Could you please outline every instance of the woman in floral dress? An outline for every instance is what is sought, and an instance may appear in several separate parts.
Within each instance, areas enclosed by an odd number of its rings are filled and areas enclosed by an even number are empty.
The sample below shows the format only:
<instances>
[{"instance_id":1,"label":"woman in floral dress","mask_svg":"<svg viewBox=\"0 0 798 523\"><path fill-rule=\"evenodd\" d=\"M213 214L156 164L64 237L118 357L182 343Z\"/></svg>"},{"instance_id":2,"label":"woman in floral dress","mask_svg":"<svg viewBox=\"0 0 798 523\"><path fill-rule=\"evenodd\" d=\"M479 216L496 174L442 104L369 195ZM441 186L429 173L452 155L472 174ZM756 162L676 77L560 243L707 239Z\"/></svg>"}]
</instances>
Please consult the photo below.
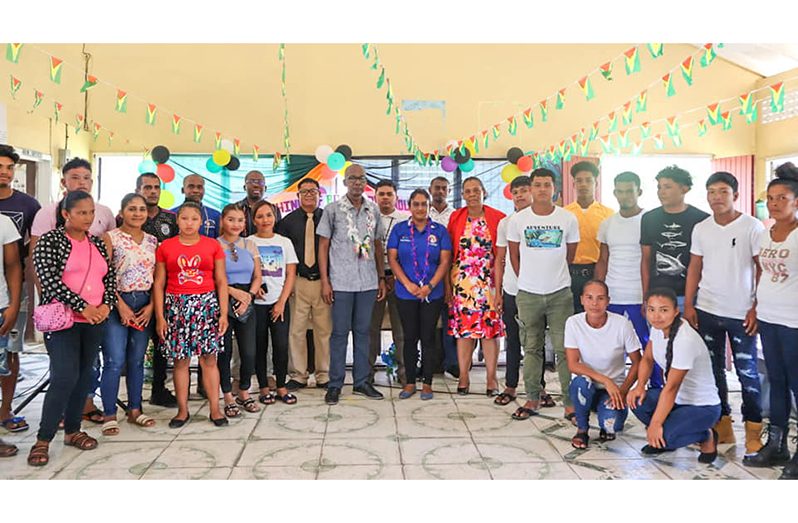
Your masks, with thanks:
<instances>
[{"instance_id":1,"label":"woman in floral dress","mask_svg":"<svg viewBox=\"0 0 798 523\"><path fill-rule=\"evenodd\" d=\"M486 194L482 181L473 176L463 181L462 194L467 206L454 211L451 216L448 229L453 245L451 277L448 298L450 309L449 331L457 340L458 361L460 370L458 394L468 394L470 384L469 373L476 341L481 340L487 371L487 389L486 394L490 397L498 394L498 383L496 371L498 358L498 338L504 335L504 326L496 304L496 295L494 265L496 254L495 241L499 222L505 214L482 203Z\"/></svg>"}]
</instances>

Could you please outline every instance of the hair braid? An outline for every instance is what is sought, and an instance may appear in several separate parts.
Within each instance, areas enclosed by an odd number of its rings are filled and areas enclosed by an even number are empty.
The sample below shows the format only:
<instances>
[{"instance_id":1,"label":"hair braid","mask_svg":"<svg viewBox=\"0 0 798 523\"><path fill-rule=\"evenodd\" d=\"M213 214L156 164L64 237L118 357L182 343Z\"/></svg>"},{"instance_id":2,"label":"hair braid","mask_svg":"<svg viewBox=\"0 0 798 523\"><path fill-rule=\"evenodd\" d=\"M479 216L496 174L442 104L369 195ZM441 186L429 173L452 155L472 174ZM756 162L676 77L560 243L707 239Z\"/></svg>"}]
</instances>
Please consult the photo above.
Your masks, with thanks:
<instances>
[{"instance_id":1,"label":"hair braid","mask_svg":"<svg viewBox=\"0 0 798 523\"><path fill-rule=\"evenodd\" d=\"M666 347L666 361L665 378L667 379L672 364L673 356L673 347L675 338L681 325L681 313L677 313L671 326Z\"/></svg>"}]
</instances>

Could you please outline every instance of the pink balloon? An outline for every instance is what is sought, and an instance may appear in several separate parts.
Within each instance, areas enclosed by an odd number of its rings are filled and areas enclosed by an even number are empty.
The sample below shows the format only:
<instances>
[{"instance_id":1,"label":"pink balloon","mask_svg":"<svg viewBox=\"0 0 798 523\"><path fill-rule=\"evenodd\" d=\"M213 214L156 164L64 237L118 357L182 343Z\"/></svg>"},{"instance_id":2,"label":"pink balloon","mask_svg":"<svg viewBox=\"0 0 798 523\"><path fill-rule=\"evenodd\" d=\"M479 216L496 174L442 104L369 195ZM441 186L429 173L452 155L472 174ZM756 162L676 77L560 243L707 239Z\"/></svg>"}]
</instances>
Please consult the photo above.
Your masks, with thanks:
<instances>
[{"instance_id":1,"label":"pink balloon","mask_svg":"<svg viewBox=\"0 0 798 523\"><path fill-rule=\"evenodd\" d=\"M447 156L442 159L441 164L441 168L446 172L453 172L457 167L457 162L452 158Z\"/></svg>"}]
</instances>

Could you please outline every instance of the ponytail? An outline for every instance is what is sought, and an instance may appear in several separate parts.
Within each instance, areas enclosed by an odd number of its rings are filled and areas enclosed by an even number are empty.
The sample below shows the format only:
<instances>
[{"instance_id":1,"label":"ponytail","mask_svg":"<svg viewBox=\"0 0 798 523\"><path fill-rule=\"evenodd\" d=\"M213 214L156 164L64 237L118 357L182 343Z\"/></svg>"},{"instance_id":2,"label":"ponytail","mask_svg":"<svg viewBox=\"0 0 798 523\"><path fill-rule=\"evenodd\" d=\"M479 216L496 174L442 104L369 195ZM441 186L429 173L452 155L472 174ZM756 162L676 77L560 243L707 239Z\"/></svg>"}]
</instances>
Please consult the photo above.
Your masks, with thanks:
<instances>
[{"instance_id":1,"label":"ponytail","mask_svg":"<svg viewBox=\"0 0 798 523\"><path fill-rule=\"evenodd\" d=\"M678 313L675 318L669 330L670 330L666 348L666 361L665 378L667 379L672 364L673 356L673 347L675 338L681 325L681 313Z\"/></svg>"}]
</instances>

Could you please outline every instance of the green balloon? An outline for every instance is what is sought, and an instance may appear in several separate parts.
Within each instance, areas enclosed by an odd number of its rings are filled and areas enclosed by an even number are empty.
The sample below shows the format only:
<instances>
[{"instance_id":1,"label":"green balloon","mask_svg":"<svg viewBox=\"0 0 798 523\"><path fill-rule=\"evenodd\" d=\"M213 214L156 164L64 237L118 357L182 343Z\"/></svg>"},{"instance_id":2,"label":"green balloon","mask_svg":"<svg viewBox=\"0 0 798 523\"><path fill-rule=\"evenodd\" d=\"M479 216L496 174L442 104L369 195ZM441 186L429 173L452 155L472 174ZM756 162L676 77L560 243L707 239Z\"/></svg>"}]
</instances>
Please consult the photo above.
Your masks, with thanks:
<instances>
[{"instance_id":1,"label":"green balloon","mask_svg":"<svg viewBox=\"0 0 798 523\"><path fill-rule=\"evenodd\" d=\"M224 167L217 165L214 161L212 157L206 161L206 168L209 172L213 173L217 173L221 171Z\"/></svg>"}]
</instances>

